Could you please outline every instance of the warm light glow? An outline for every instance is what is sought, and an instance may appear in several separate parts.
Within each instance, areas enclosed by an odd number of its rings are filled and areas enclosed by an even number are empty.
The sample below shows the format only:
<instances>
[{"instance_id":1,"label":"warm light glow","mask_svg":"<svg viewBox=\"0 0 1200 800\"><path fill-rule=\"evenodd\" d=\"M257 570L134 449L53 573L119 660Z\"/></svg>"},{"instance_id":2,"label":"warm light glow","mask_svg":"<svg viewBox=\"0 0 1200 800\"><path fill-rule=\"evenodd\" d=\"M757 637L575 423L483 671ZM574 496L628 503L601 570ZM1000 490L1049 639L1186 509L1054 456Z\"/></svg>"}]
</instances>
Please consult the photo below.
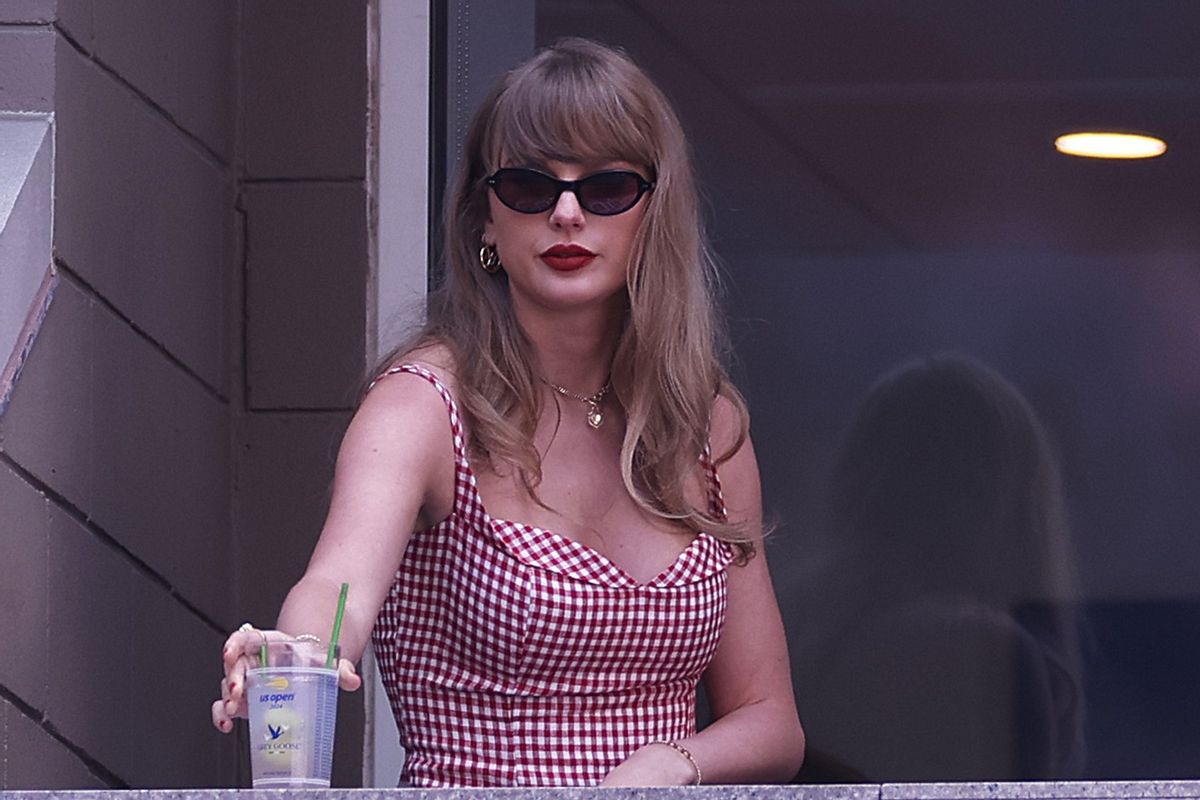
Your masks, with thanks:
<instances>
[{"instance_id":1,"label":"warm light glow","mask_svg":"<svg viewBox=\"0 0 1200 800\"><path fill-rule=\"evenodd\" d=\"M1084 157L1114 159L1135 159L1156 157L1164 153L1168 147L1164 141L1153 136L1107 132L1081 132L1059 136L1055 141L1055 146L1058 151L1065 154Z\"/></svg>"}]
</instances>

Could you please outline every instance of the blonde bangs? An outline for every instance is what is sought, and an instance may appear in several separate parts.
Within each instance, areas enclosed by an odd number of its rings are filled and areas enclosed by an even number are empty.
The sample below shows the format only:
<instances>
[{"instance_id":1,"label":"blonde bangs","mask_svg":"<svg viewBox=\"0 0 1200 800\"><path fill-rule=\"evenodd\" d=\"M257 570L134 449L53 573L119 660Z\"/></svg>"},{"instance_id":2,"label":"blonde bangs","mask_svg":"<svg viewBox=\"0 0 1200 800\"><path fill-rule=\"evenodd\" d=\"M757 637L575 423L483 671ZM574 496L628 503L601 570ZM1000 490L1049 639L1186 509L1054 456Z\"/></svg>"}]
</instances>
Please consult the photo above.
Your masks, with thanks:
<instances>
[{"instance_id":1,"label":"blonde bangs","mask_svg":"<svg viewBox=\"0 0 1200 800\"><path fill-rule=\"evenodd\" d=\"M538 164L553 161L569 163L621 161L652 170L656 167L656 146L651 137L658 127L653 111L635 100L640 94L631 90L630 83L638 81L635 74L615 74L611 68L593 76L588 69L580 70L577 64L549 62L537 70L518 70L511 74L509 83L497 99L489 125L485 155L489 172L505 166Z\"/></svg>"}]
</instances>

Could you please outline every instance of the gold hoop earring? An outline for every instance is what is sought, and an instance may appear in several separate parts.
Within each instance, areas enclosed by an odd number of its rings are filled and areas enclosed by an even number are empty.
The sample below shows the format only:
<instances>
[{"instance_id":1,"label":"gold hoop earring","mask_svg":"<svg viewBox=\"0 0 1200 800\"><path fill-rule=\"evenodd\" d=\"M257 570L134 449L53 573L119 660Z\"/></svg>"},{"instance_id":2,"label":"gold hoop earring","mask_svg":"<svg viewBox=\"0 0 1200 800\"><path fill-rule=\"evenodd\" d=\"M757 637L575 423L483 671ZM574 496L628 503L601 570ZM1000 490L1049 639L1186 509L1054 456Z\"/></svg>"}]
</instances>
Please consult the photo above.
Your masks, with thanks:
<instances>
[{"instance_id":1,"label":"gold hoop earring","mask_svg":"<svg viewBox=\"0 0 1200 800\"><path fill-rule=\"evenodd\" d=\"M479 251L479 258L481 266L486 273L493 274L501 270L502 264L498 252L495 246L491 244L484 244Z\"/></svg>"}]
</instances>

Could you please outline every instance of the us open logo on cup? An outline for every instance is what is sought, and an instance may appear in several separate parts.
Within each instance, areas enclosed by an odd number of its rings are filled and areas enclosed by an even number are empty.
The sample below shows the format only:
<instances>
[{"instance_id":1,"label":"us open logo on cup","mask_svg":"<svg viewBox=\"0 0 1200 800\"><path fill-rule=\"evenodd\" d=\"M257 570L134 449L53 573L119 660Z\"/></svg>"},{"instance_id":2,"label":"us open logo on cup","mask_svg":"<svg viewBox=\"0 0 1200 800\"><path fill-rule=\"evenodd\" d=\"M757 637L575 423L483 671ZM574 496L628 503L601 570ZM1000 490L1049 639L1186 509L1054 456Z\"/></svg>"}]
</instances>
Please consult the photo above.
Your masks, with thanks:
<instances>
[{"instance_id":1,"label":"us open logo on cup","mask_svg":"<svg viewBox=\"0 0 1200 800\"><path fill-rule=\"evenodd\" d=\"M277 676L263 682L263 691L256 697L260 706L265 706L262 717L264 725L262 740L256 747L266 756L282 756L301 749L300 734L303 728L303 716L291 707L297 697L295 691L284 691L290 687L287 677Z\"/></svg>"}]
</instances>

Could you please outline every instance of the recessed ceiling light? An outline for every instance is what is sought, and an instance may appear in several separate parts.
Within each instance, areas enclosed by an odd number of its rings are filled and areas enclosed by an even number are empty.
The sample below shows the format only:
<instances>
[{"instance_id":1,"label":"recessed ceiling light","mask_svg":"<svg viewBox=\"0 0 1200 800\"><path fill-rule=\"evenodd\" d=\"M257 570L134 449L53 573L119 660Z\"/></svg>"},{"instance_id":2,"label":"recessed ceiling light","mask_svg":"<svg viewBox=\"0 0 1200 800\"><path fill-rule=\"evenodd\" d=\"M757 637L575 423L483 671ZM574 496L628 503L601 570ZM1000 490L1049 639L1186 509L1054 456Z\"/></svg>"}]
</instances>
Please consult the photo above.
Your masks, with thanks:
<instances>
[{"instance_id":1,"label":"recessed ceiling light","mask_svg":"<svg viewBox=\"0 0 1200 800\"><path fill-rule=\"evenodd\" d=\"M1155 157L1164 153L1168 147L1163 140L1152 136L1111 132L1079 132L1060 136L1055 139L1055 149L1062 153L1082 157L1113 159L1138 159Z\"/></svg>"}]
</instances>

